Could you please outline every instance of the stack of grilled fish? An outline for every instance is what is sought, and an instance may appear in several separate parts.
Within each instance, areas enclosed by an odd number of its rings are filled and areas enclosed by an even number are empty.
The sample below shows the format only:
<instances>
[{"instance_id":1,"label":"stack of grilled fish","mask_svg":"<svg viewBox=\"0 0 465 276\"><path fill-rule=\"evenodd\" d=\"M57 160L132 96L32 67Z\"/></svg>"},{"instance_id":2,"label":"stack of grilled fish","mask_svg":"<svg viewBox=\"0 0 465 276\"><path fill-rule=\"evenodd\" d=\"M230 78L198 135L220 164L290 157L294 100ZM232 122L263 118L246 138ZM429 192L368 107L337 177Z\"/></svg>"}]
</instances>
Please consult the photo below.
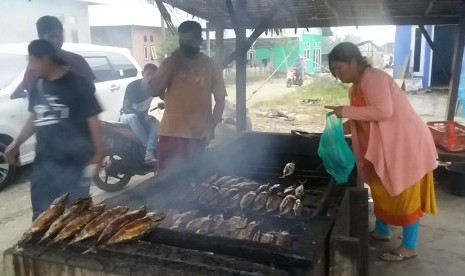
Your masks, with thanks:
<instances>
[{"instance_id":1,"label":"stack of grilled fish","mask_svg":"<svg viewBox=\"0 0 465 276\"><path fill-rule=\"evenodd\" d=\"M91 197L79 199L66 209L68 198L68 193L56 199L45 212L42 213L33 223L30 229L25 232L19 243L21 244L31 240L40 238L39 243L45 243L48 245L61 242L65 242L69 245L87 240L94 239L94 246L103 246L136 241L157 227L161 224L166 215L160 212L148 212L144 206L137 210L129 211L129 207L125 206L120 206L105 210L105 203L93 204Z\"/></svg>"},{"instance_id":2,"label":"stack of grilled fish","mask_svg":"<svg viewBox=\"0 0 465 276\"><path fill-rule=\"evenodd\" d=\"M261 233L259 222L255 221L248 222L247 218L242 218L238 216L234 216L229 219L225 220L223 215L211 215L204 217L196 217L197 213L194 211L180 213L176 210L169 209L171 210L166 211L166 217L159 227L161 228L183 232L192 232L198 234L232 238L252 241L282 246L291 246L291 238L288 232L279 232Z\"/></svg>"},{"instance_id":3,"label":"stack of grilled fish","mask_svg":"<svg viewBox=\"0 0 465 276\"><path fill-rule=\"evenodd\" d=\"M305 193L303 185L286 187L280 184L273 185L267 184L262 185L255 181L246 179L229 176L225 176L218 179L214 177L209 178L206 182L199 185L192 184L187 194L190 200L206 206L224 209L239 209L243 211L253 211L258 212L265 211L269 213L277 213L282 216L286 215L301 216L303 209L302 199Z\"/></svg>"}]
</instances>

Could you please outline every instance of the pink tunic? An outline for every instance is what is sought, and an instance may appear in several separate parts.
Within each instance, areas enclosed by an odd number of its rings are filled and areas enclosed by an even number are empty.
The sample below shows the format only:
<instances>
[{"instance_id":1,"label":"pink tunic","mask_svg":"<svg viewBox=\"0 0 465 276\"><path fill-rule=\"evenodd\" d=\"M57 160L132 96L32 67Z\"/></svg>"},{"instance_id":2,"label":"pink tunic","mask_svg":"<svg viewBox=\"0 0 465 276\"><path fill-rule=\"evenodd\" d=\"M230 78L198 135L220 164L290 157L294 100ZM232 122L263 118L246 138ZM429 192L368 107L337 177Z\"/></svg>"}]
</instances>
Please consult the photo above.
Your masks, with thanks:
<instances>
[{"instance_id":1,"label":"pink tunic","mask_svg":"<svg viewBox=\"0 0 465 276\"><path fill-rule=\"evenodd\" d=\"M416 183L428 173L437 167L437 151L430 132L427 126L413 109L404 93L390 76L383 71L372 68L367 68L361 77L360 86L364 94L366 106L348 106L343 108L342 115L350 120L348 122L353 139L353 147L357 161L358 171L363 181L368 183L371 179L370 168L364 167L363 157L373 165L375 171L391 196L395 197ZM369 139L365 155L364 150L360 148L360 139L355 121L366 121L370 123Z\"/></svg>"}]
</instances>

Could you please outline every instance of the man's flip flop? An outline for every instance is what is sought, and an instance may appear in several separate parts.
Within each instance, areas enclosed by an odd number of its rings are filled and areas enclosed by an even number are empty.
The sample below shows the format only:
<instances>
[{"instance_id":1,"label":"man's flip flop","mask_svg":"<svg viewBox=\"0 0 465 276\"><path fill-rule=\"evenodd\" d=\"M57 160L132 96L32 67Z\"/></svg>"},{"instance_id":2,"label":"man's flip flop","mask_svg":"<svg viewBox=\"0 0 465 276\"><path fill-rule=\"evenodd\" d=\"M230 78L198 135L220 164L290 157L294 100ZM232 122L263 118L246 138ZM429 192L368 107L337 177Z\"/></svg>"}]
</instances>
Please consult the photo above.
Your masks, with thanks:
<instances>
[{"instance_id":1,"label":"man's flip flop","mask_svg":"<svg viewBox=\"0 0 465 276\"><path fill-rule=\"evenodd\" d=\"M383 253L380 257L382 260L390 262L402 262L411 259L415 258L417 255L406 256L394 249L389 252L385 253Z\"/></svg>"},{"instance_id":2,"label":"man's flip flop","mask_svg":"<svg viewBox=\"0 0 465 276\"><path fill-rule=\"evenodd\" d=\"M376 231L371 231L369 234L370 238L374 240L375 241L382 242L386 242L390 241L390 236L382 236L376 233Z\"/></svg>"}]
</instances>

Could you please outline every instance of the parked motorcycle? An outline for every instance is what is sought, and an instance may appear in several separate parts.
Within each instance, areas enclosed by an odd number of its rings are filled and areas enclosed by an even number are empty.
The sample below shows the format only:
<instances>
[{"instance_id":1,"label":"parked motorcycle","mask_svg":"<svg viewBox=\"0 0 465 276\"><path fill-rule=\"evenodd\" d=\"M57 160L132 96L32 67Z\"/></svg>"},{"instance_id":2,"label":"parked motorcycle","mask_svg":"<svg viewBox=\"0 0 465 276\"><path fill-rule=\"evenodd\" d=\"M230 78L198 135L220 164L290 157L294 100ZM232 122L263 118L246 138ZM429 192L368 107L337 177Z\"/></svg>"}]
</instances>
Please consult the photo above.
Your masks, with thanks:
<instances>
[{"instance_id":1,"label":"parked motorcycle","mask_svg":"<svg viewBox=\"0 0 465 276\"><path fill-rule=\"evenodd\" d=\"M293 66L288 70L287 77L286 85L289 89L292 85L296 85L301 86L303 85L303 81L302 74L298 74L298 71L296 66Z\"/></svg>"},{"instance_id":2,"label":"parked motorcycle","mask_svg":"<svg viewBox=\"0 0 465 276\"><path fill-rule=\"evenodd\" d=\"M144 160L146 148L131 129L129 125L117 122L102 122L105 146L105 155L99 172L93 177L93 181L97 187L105 191L110 192L118 191L124 188L129 182L134 175L145 175L156 170L156 161L148 162Z\"/></svg>"}]
</instances>

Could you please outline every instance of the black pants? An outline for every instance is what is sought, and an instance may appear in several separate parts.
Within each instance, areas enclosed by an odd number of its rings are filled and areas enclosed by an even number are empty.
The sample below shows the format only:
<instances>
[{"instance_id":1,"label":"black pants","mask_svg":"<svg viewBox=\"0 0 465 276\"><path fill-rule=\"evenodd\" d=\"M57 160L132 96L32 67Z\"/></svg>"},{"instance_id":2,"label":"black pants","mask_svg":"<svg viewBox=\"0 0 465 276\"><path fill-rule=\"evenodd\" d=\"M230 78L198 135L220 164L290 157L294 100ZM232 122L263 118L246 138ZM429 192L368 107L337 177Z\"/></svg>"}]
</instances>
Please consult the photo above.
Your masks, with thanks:
<instances>
[{"instance_id":1,"label":"black pants","mask_svg":"<svg viewBox=\"0 0 465 276\"><path fill-rule=\"evenodd\" d=\"M31 199L33 215L33 221L43 212L47 209L54 200L65 193L69 193L68 206L75 202L78 198L89 197L90 181L82 179L82 173L85 165L71 164L65 162L47 161L48 160L41 161L37 160L34 164L33 171L31 177Z\"/></svg>"}]
</instances>

